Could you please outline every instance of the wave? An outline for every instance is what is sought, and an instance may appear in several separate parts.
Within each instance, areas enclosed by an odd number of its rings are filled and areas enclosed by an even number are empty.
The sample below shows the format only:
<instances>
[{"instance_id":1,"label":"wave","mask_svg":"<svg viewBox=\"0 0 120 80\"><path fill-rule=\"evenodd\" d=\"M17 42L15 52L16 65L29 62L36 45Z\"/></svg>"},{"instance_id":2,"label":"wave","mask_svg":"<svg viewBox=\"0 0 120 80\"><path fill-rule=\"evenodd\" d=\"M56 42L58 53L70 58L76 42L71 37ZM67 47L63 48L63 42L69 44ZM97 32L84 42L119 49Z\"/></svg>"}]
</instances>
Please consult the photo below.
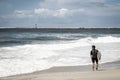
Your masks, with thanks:
<instances>
[{"instance_id":1,"label":"wave","mask_svg":"<svg viewBox=\"0 0 120 80\"><path fill-rule=\"evenodd\" d=\"M102 37L94 38L90 37L77 40L70 41L69 43L63 44L56 44L58 45L54 44L46 46L49 48L47 49L51 49L52 48L52 49L56 50L61 49L67 49L77 47L88 46L95 45L99 43L116 43L120 42L120 38L116 37L108 36L104 37ZM63 48L63 46L64 46L64 47ZM52 46L52 47L51 47L51 46Z\"/></svg>"},{"instance_id":2,"label":"wave","mask_svg":"<svg viewBox=\"0 0 120 80\"><path fill-rule=\"evenodd\" d=\"M95 38L89 37L77 40L68 41L64 43L46 44L29 44L17 46L1 47L0 48L0 76L5 76L19 74L23 73L27 73L39 70L47 69L54 66L66 66L81 65L85 65L90 64L89 52L91 48L92 43L93 44L97 45L97 47L99 47L103 54L102 58L102 62L104 63L109 61L113 61L119 59L120 59L120 53L119 55L120 50L119 49L120 45L117 43L120 43L120 38L118 37L107 36L105 37L101 37ZM108 44L106 46L106 43L110 43ZM107 50L106 48L107 46Z\"/></svg>"},{"instance_id":3,"label":"wave","mask_svg":"<svg viewBox=\"0 0 120 80\"><path fill-rule=\"evenodd\" d=\"M29 36L26 35L22 36L20 35L16 37L17 36L13 37L14 36L10 37L0 37L0 43L3 44L18 44L16 45L21 44L27 44L40 43L44 43L48 42L46 43L53 42L53 43L58 41L62 41L69 42L67 41L76 42L81 42L81 40L84 44L89 43L89 44L100 43L100 42L103 43L118 42L120 42L120 37L106 36L102 36L98 37L94 35L93 37L87 37L87 35L83 34L62 34L64 35L60 34L48 34L50 35L46 34L42 35L44 34L41 35L36 34Z\"/></svg>"},{"instance_id":4,"label":"wave","mask_svg":"<svg viewBox=\"0 0 120 80\"><path fill-rule=\"evenodd\" d=\"M10 44L15 43L23 43L23 41L19 41L13 40L15 41L11 40L7 40L5 41L0 41L0 44L5 44L12 43Z\"/></svg>"},{"instance_id":5,"label":"wave","mask_svg":"<svg viewBox=\"0 0 120 80\"><path fill-rule=\"evenodd\" d=\"M91 44L100 43L115 43L120 42L120 37L107 36L103 37L93 38L89 37L82 40L87 40L87 42Z\"/></svg>"}]
</instances>

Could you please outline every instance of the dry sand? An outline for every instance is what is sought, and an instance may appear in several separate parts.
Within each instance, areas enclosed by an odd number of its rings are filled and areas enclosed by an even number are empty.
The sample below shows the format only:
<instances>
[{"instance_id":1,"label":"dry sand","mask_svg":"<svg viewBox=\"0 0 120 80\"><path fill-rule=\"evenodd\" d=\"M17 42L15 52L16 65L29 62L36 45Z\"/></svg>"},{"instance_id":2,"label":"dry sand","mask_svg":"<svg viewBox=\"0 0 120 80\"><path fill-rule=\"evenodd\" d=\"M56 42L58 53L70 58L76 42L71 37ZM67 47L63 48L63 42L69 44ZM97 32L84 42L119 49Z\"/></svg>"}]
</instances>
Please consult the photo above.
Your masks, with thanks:
<instances>
[{"instance_id":1,"label":"dry sand","mask_svg":"<svg viewBox=\"0 0 120 80\"><path fill-rule=\"evenodd\" d=\"M23 75L19 76L9 77L0 79L1 80L120 80L120 69L116 69L114 70L100 71L96 71L92 72L94 71L86 72L67 72L53 73L39 74L40 73L36 74Z\"/></svg>"},{"instance_id":2,"label":"dry sand","mask_svg":"<svg viewBox=\"0 0 120 80\"><path fill-rule=\"evenodd\" d=\"M1 77L0 80L120 80L120 61L117 62L104 64L101 66L105 67L102 69L102 68L98 71L91 71L90 65L88 66L73 66L59 67L55 67L47 70L39 71L33 73L25 74L18 75L6 77ZM108 69L105 68L107 67Z\"/></svg>"}]
</instances>

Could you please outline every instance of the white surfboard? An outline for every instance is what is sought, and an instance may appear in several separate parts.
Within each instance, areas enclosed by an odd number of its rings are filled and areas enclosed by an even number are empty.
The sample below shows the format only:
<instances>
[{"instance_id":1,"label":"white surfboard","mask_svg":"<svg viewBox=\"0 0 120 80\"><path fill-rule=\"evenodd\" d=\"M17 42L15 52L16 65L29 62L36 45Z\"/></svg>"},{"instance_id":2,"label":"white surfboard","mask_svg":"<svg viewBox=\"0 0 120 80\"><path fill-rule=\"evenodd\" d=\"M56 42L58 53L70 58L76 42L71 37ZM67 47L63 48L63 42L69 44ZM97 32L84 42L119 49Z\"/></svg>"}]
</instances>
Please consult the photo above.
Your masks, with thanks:
<instances>
[{"instance_id":1,"label":"white surfboard","mask_svg":"<svg viewBox=\"0 0 120 80\"><path fill-rule=\"evenodd\" d=\"M98 52L97 56L98 60L101 60L101 54L98 50Z\"/></svg>"}]
</instances>

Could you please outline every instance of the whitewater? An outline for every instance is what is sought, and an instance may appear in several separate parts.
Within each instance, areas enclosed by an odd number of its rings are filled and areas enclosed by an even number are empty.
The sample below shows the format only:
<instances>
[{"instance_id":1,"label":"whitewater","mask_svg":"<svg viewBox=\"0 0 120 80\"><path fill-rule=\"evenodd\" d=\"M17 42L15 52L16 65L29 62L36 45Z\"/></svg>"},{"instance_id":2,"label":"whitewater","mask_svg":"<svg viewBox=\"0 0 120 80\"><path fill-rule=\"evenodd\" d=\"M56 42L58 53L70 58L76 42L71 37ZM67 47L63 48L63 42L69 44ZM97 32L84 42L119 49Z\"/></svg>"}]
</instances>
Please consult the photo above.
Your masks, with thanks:
<instances>
[{"instance_id":1,"label":"whitewater","mask_svg":"<svg viewBox=\"0 0 120 80\"><path fill-rule=\"evenodd\" d=\"M112 35L110 33L108 34L101 34L94 37L92 36L87 36L87 34L83 34L77 33L65 33L63 34L54 32L54 35L53 32L50 36L50 32L47 31L45 34L37 33L36 35L36 31L35 33L30 32L30 35L29 35L28 31L27 33L23 33L23 32L18 34L14 34L14 38L8 35L9 34L3 35L1 35L0 38L1 43L5 42L5 44L7 42L8 44L4 46L2 45L0 48L0 77L14 75L18 74L34 72L34 71L38 71L46 69L57 66L72 66L83 65L87 65L91 64L90 55L91 45L96 45L97 49L102 53L102 58L101 63L103 63L115 61L120 60L120 37L119 33L116 33ZM27 39L25 39L23 40L27 43L23 44L22 43L18 44L18 43L13 43L15 41L16 42L16 39L19 43L18 39L22 39L26 37L25 35L27 35ZM59 39L54 38L55 40L51 39L54 37L57 37L55 36L59 37ZM3 40L3 36L5 40L7 38L6 42ZM11 42L15 45L10 45ZM36 41L36 37L37 35L37 40ZM32 41L29 44L28 42ZM83 37L83 35L85 35L85 37ZM38 35L39 37L40 39L38 39ZM47 39L46 41L46 37L47 35ZM41 40L41 37L42 38L42 42ZM31 35L32 33L32 36L30 36ZM99 36L102 35L104 36Z\"/></svg>"}]
</instances>

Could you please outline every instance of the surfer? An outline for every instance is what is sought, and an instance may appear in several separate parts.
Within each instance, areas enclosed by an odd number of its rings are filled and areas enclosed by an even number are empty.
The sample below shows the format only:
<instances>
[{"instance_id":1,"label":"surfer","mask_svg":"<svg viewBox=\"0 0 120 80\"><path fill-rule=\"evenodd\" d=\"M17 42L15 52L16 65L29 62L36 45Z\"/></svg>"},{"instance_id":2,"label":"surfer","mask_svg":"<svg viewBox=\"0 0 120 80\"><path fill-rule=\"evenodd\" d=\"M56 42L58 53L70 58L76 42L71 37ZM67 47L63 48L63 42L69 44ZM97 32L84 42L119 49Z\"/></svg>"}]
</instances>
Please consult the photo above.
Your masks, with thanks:
<instances>
[{"instance_id":1,"label":"surfer","mask_svg":"<svg viewBox=\"0 0 120 80\"><path fill-rule=\"evenodd\" d=\"M90 51L90 55L92 63L92 68L94 72L95 64L96 61L96 70L98 70L98 63L101 58L101 54L96 48L95 50L95 45L92 45L92 50Z\"/></svg>"}]
</instances>

